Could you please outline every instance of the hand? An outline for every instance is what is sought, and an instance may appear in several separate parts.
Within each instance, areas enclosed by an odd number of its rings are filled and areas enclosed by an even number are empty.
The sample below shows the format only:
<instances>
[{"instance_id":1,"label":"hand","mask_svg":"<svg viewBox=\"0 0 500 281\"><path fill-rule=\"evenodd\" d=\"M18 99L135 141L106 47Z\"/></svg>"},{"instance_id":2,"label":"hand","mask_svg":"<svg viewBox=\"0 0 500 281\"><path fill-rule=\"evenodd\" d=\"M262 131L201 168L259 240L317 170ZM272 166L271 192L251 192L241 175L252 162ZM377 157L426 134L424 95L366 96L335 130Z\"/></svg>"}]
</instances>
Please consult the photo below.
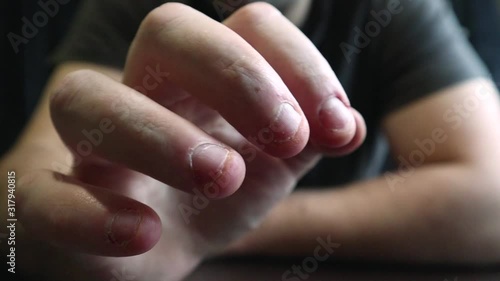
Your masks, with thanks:
<instances>
[{"instance_id":1,"label":"hand","mask_svg":"<svg viewBox=\"0 0 500 281\"><path fill-rule=\"evenodd\" d=\"M365 125L360 115L350 107L347 98L329 65L303 34L270 5L258 3L243 7L222 25L182 4L166 4L151 12L143 23L131 48L123 76L123 84L96 72L80 71L67 76L51 100L52 121L61 138L74 154L75 166L62 173L53 170L53 163L65 163L59 148L55 149L24 147L18 149L3 165L19 169L20 179L17 190L20 221L26 231L26 237L37 238L34 260L48 266L45 272L53 279L93 277L97 280L111 280L113 274L124 269L145 280L179 280L202 259L221 250L229 243L259 224L267 212L293 189L297 180L315 164L323 152L333 155L347 154L360 146L365 134Z\"/></svg>"}]
</instances>

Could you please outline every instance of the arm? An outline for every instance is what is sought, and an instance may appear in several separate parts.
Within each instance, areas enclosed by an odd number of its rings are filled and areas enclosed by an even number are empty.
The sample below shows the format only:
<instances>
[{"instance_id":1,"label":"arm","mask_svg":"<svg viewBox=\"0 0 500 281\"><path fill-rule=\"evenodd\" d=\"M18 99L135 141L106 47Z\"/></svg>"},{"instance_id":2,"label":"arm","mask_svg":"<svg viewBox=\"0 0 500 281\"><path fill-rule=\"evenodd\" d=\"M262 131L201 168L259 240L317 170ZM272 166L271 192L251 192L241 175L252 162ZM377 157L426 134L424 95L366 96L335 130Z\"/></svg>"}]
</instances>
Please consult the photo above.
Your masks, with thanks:
<instances>
[{"instance_id":1,"label":"arm","mask_svg":"<svg viewBox=\"0 0 500 281\"><path fill-rule=\"evenodd\" d=\"M185 5L169 3L157 8L146 17L133 43L122 75L119 71L103 72L101 67L80 64L61 68L49 86L50 99L46 95L33 122L7 157L0 162L1 169L15 170L18 177L16 195L19 223L25 232L18 237L20 257L28 259L20 270L53 280L110 280L118 272L126 271L149 280L180 280L205 257L215 253L259 222L272 206L291 191L298 177L314 165L319 155L309 147L303 150L309 139L309 125L293 91L299 99L312 98L316 101L305 106L309 116L316 113L325 99L348 99L345 95L334 97L332 92L314 91L306 93L283 81L298 81L298 85L314 85L307 72L297 68L297 59L307 62L306 70L312 70L339 86L334 73L305 37L292 36L296 48L304 57L293 56L277 47L283 45L277 34L301 34L299 30L271 6L261 3L245 6L221 25ZM353 122L343 125L347 130L340 135L318 126L319 116L312 119L317 142L333 139L347 145L330 148L332 152L349 151L360 145L365 126L358 113L341 104ZM255 23L262 18L269 20L271 28L249 31L247 22ZM270 130L274 133L272 140L261 145L255 135ZM342 117L327 115L323 121L336 124ZM66 171L55 169L53 163L67 165ZM253 156L243 158L244 149L249 149ZM267 61L280 61L275 69ZM187 42L180 34L189 34L191 41ZM262 150L253 147L249 140L256 142ZM213 63L213 57L220 58L220 63ZM276 156L295 156L284 160ZM196 52L203 45L205 52Z\"/></svg>"},{"instance_id":2,"label":"arm","mask_svg":"<svg viewBox=\"0 0 500 281\"><path fill-rule=\"evenodd\" d=\"M238 253L248 252L275 255L311 255L318 237L328 238L342 246L332 255L342 258L359 257L371 259L392 259L429 262L500 262L500 225L497 220L500 215L500 176L497 168L500 162L500 132L497 126L500 114L497 92L489 81L474 80L439 92L388 116L383 123L395 157L402 156L408 162L412 154L424 151L415 144L416 139L422 141L436 136L435 151L425 156L425 162L420 166L410 164L410 172L396 171L374 180L355 183L344 188L321 191L304 191L296 193L275 208L264 224L256 231L234 245L231 250ZM459 111L457 104L468 106ZM474 102L478 104L477 108L471 109Z\"/></svg>"}]
</instances>

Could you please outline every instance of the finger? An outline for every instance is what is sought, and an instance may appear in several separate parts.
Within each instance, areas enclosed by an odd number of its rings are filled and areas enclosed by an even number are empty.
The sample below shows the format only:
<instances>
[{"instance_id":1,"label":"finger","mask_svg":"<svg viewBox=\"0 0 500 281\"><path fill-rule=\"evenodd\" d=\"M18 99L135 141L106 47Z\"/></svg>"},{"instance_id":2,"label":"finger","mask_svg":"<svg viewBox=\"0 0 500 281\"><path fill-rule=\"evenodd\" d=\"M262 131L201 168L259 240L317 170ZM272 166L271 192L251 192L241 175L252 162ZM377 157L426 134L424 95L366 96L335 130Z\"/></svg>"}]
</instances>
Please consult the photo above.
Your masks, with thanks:
<instances>
[{"instance_id":1,"label":"finger","mask_svg":"<svg viewBox=\"0 0 500 281\"><path fill-rule=\"evenodd\" d=\"M57 92L51 99L51 113L53 122L62 139L74 152L78 161L93 155L101 157L148 175L158 180L187 192L192 192L194 188L203 189L208 185L212 185L222 175L229 179L225 185L216 185L213 197L224 197L233 193L242 183L245 171L245 165L242 158L237 152L211 137L189 122L183 119L141 94L101 74L90 71L79 71L67 76Z\"/></svg>"},{"instance_id":2,"label":"finger","mask_svg":"<svg viewBox=\"0 0 500 281\"><path fill-rule=\"evenodd\" d=\"M328 148L330 147L325 147L320 144L312 142L314 146L322 151L326 151L325 155L331 157L340 157L348 155L352 153L358 149L360 145L364 142L367 133L364 119L360 113L351 107L350 110L354 117L356 125L356 130L354 136L349 143L344 146L340 148L334 149Z\"/></svg>"},{"instance_id":3,"label":"finger","mask_svg":"<svg viewBox=\"0 0 500 281\"><path fill-rule=\"evenodd\" d=\"M129 256L143 253L154 247L161 235L161 223L157 214L150 208L143 204L105 189L83 184L61 174L49 171L41 170L24 175L19 179L17 192L19 209L19 220L28 234L56 246L79 252L107 256Z\"/></svg>"},{"instance_id":4,"label":"finger","mask_svg":"<svg viewBox=\"0 0 500 281\"><path fill-rule=\"evenodd\" d=\"M297 102L279 76L260 54L239 36L225 26L189 7L181 4L169 3L153 10L143 22L129 54L125 71L124 83L130 87L140 89L154 100L162 99L162 96L170 94L165 89L165 84L171 83L185 90L216 110L244 136L268 153L278 157L290 157L299 153L306 145L309 135L309 128L305 117Z\"/></svg>"},{"instance_id":5,"label":"finger","mask_svg":"<svg viewBox=\"0 0 500 281\"><path fill-rule=\"evenodd\" d=\"M319 145L334 154L346 151L345 146L355 147L360 146L360 142L353 143L358 126L365 126L364 122L357 123L350 109L350 104L346 94L329 64L308 38L294 25L288 20L274 7L265 3L254 3L246 6L239 10L223 23L229 27L251 44L271 65L278 73L299 102L307 117L311 131L311 141Z\"/></svg>"}]
</instances>

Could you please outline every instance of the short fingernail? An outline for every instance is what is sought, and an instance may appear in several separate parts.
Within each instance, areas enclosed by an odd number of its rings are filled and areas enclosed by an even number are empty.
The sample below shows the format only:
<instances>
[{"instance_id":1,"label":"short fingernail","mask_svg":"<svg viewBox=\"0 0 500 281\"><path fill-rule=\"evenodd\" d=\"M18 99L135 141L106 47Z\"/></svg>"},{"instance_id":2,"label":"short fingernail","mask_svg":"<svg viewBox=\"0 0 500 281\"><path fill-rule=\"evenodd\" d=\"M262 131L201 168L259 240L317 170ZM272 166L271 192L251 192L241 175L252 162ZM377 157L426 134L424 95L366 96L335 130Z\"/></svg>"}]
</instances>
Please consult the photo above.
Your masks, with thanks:
<instances>
[{"instance_id":1,"label":"short fingernail","mask_svg":"<svg viewBox=\"0 0 500 281\"><path fill-rule=\"evenodd\" d=\"M110 242L121 246L125 246L133 240L136 236L143 218L141 211L130 209L124 209L117 212L111 219L108 224L107 229L107 235Z\"/></svg>"},{"instance_id":2,"label":"short fingernail","mask_svg":"<svg viewBox=\"0 0 500 281\"><path fill-rule=\"evenodd\" d=\"M337 97L333 97L324 102L319 112L319 119L320 123L325 129L335 131L340 131L349 129L354 123L354 116L344 104Z\"/></svg>"},{"instance_id":3,"label":"short fingernail","mask_svg":"<svg viewBox=\"0 0 500 281\"><path fill-rule=\"evenodd\" d=\"M270 127L271 130L275 133L276 137L275 142L284 142L289 140L293 138L296 134L299 129L302 119L301 115L297 112L291 104L287 103L282 103L280 106Z\"/></svg>"},{"instance_id":4,"label":"short fingernail","mask_svg":"<svg viewBox=\"0 0 500 281\"><path fill-rule=\"evenodd\" d=\"M212 182L218 179L211 177L218 177L223 171L230 153L229 150L222 146L213 144L201 144L194 149L191 158L191 168L195 174L197 181L201 184L206 184Z\"/></svg>"}]
</instances>

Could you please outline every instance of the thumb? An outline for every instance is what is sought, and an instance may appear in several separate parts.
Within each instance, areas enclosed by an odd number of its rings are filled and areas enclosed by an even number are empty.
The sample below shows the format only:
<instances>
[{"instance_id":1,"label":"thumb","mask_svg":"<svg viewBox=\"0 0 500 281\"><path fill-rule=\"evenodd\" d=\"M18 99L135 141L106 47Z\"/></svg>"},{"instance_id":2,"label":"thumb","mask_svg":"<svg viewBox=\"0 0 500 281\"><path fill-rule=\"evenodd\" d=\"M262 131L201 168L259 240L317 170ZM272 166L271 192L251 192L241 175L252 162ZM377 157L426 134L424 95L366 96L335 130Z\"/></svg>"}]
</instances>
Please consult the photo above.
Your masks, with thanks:
<instances>
[{"instance_id":1,"label":"thumb","mask_svg":"<svg viewBox=\"0 0 500 281\"><path fill-rule=\"evenodd\" d=\"M161 235L161 222L157 214L149 207L139 202L117 194L107 189L84 184L70 177L51 171L41 170L24 175L19 179L16 193L18 208L18 219L25 229L28 235L56 246L79 252L105 256L129 256L143 253L154 247Z\"/></svg>"}]
</instances>

